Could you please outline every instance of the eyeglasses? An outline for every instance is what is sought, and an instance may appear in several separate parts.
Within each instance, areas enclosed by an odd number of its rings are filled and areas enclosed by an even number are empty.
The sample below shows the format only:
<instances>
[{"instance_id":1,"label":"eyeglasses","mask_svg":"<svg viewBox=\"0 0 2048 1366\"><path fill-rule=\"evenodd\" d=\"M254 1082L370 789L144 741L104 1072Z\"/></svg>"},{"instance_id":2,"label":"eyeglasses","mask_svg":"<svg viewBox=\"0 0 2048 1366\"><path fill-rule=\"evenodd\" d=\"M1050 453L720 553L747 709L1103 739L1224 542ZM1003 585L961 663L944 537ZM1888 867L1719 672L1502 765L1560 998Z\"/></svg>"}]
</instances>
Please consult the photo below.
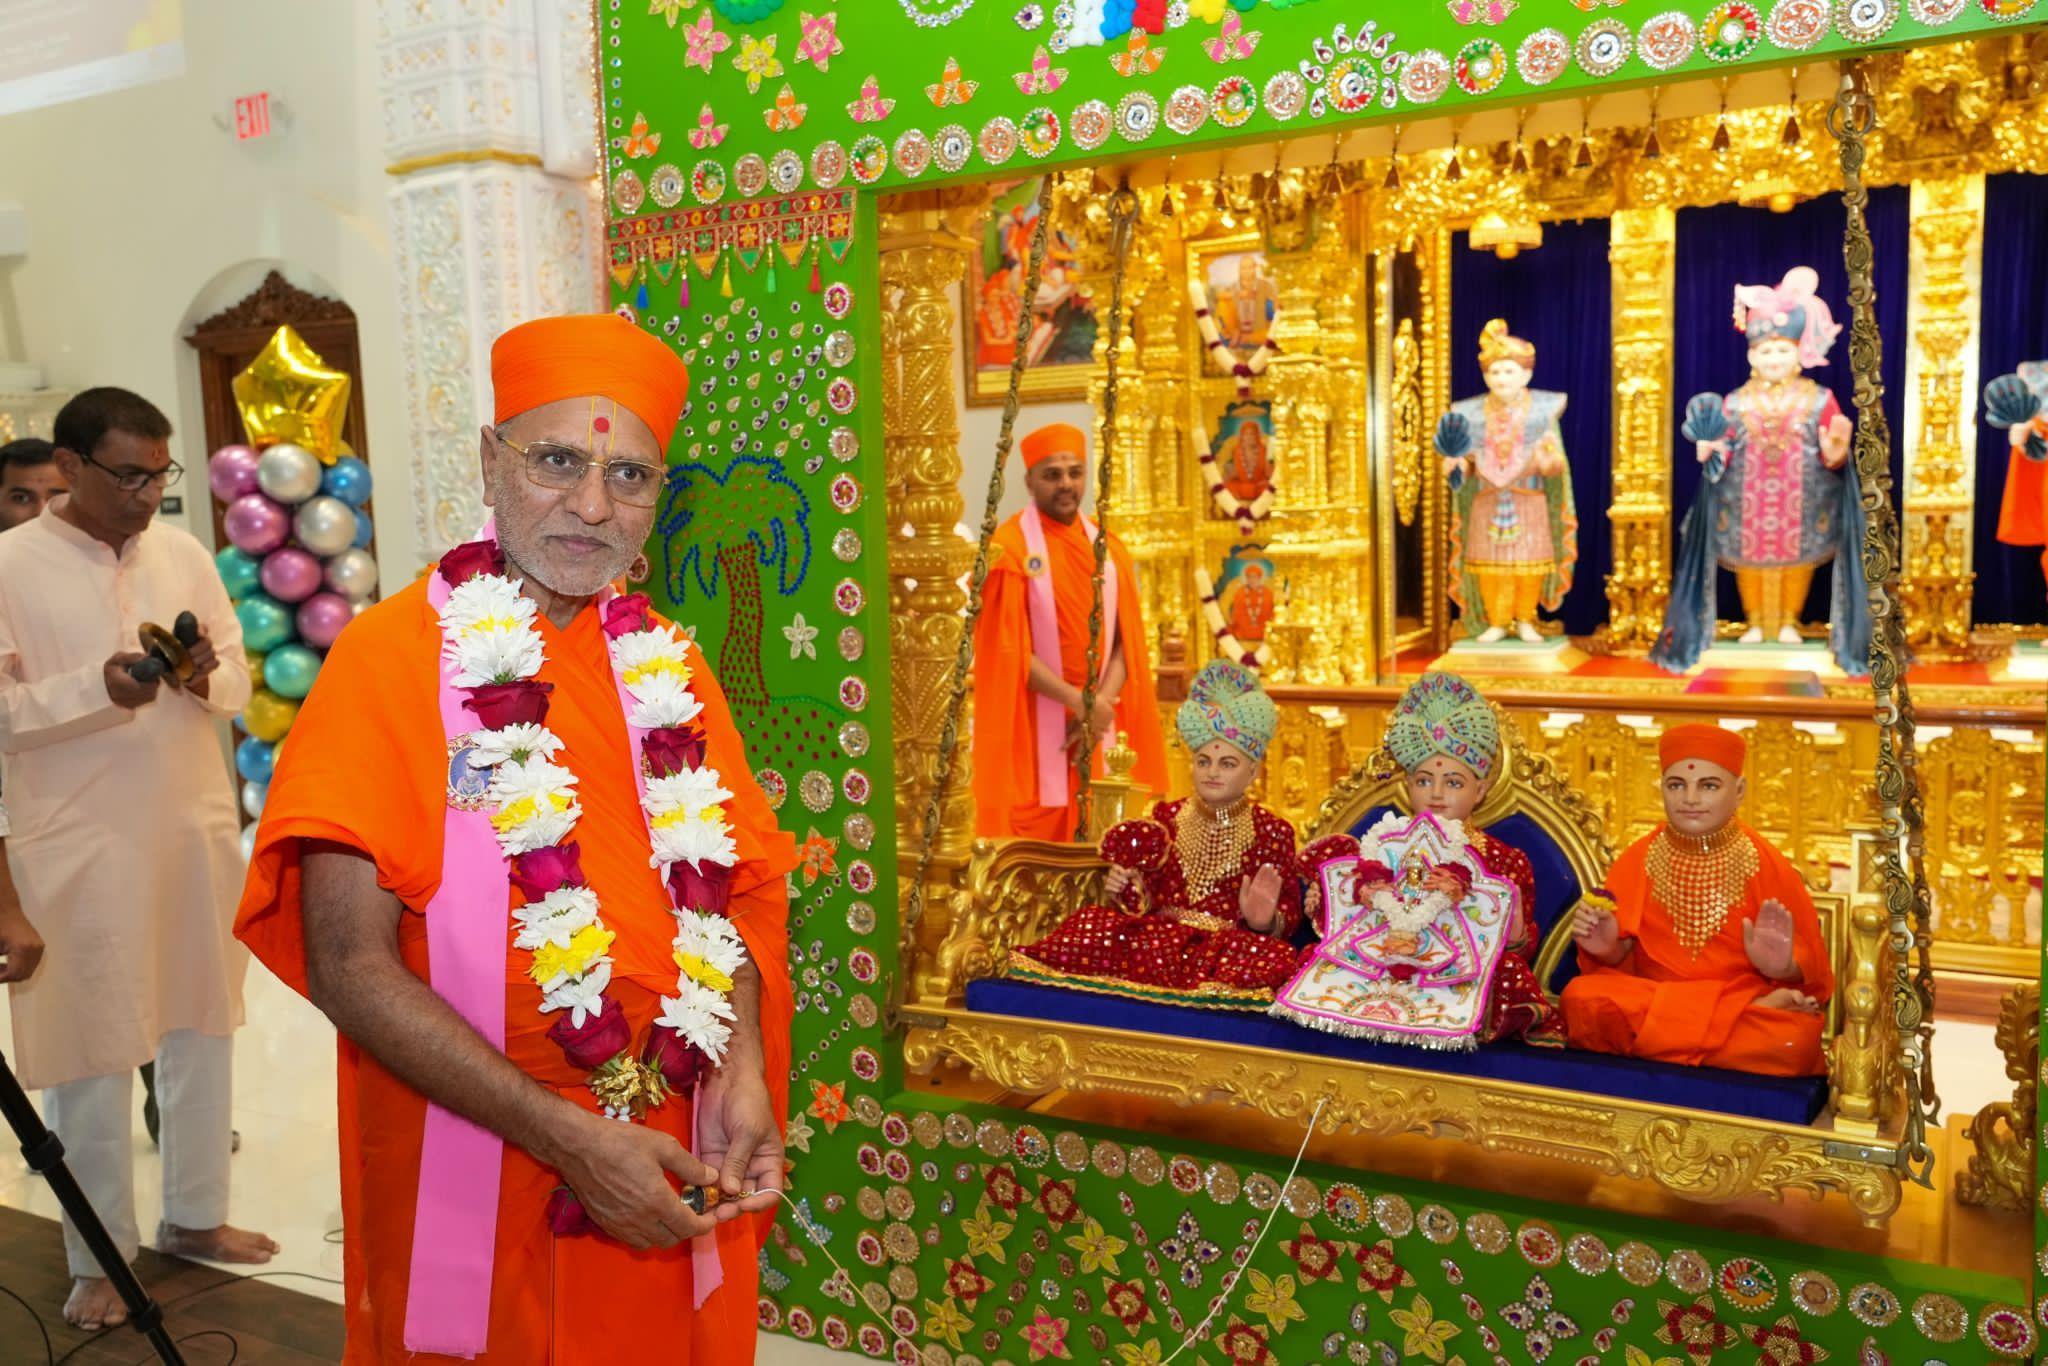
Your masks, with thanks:
<instances>
[{"instance_id":1,"label":"eyeglasses","mask_svg":"<svg viewBox=\"0 0 2048 1366\"><path fill-rule=\"evenodd\" d=\"M82 456L83 462L110 475L119 489L126 493L138 493L153 482L167 488L177 483L183 473L183 467L175 462L168 463L164 469L153 471L123 470L104 464L89 454Z\"/></svg>"},{"instance_id":2,"label":"eyeglasses","mask_svg":"<svg viewBox=\"0 0 2048 1366\"><path fill-rule=\"evenodd\" d=\"M491 433L496 440L524 458L528 480L538 486L563 492L579 487L592 466L601 470L606 491L613 500L628 505L643 507L656 504L664 474L660 466L633 460L595 461L583 452L572 447L548 441L536 441L521 445L495 430Z\"/></svg>"}]
</instances>

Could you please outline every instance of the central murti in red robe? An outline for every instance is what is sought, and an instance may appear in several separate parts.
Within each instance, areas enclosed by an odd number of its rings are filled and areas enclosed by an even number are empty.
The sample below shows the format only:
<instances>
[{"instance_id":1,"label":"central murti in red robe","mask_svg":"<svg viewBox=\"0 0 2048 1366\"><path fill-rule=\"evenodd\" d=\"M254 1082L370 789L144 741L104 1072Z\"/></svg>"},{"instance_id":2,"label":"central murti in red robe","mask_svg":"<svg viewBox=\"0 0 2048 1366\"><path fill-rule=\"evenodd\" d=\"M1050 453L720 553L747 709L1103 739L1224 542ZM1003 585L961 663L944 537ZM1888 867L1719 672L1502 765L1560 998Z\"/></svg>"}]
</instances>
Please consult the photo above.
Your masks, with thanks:
<instances>
[{"instance_id":1,"label":"central murti in red robe","mask_svg":"<svg viewBox=\"0 0 2048 1366\"><path fill-rule=\"evenodd\" d=\"M1095 527L1082 515L1064 523L1031 505L996 530L975 639L973 737L973 781L978 836L1071 840L1077 823L1076 769L1058 747L1071 713L1031 688L1031 665L1035 656L1076 689L1085 680L1094 601ZM1133 562L1119 538L1109 533L1103 626L1097 651L1099 681L1119 651L1126 679L1114 705L1115 726L1138 757L1130 778L1139 789L1163 793L1167 778L1164 741ZM1020 446L1028 470L1051 458L1084 459L1085 435L1061 423L1032 432ZM1103 772L1098 751L1092 773Z\"/></svg>"},{"instance_id":2,"label":"central murti in red robe","mask_svg":"<svg viewBox=\"0 0 2048 1366\"><path fill-rule=\"evenodd\" d=\"M1835 987L1827 942L1806 884L1787 859L1751 828L1734 819L1704 838L1679 834L1666 823L1633 845L1615 863L1608 882L1620 935L1634 944L1617 964L1603 964L1580 947L1581 974L1566 985L1560 1002L1570 1043L1575 1047L1670 1062L1784 1076L1824 1073L1824 1008ZM1790 912L1795 976L1773 979L1760 972L1748 951L1745 930L1773 900ZM1821 1009L1791 1009L1758 1004L1760 997L1787 988L1802 994ZM1666 735L1666 769L1687 745ZM1740 740L1715 754L1741 768Z\"/></svg>"}]
</instances>

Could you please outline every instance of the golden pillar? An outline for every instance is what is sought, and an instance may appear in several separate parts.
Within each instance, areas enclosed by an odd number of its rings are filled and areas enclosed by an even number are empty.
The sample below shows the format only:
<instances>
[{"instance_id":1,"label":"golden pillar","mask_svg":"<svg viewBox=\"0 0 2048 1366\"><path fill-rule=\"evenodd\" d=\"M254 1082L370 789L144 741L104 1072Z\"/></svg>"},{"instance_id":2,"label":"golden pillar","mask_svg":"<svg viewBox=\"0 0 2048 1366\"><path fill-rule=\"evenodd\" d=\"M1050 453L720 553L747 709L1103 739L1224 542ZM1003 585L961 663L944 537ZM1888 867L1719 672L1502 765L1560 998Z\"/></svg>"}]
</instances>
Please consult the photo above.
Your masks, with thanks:
<instances>
[{"instance_id":1,"label":"golden pillar","mask_svg":"<svg viewBox=\"0 0 2048 1366\"><path fill-rule=\"evenodd\" d=\"M1334 683L1370 682L1375 645L1368 622L1377 578L1379 536L1373 518L1373 500L1368 497L1368 352L1365 329L1367 286L1366 255L1353 244L1342 206L1326 204L1316 226L1315 253L1323 268L1318 315L1325 357L1329 428L1325 486L1315 491L1319 502L1332 511L1334 533L1356 550L1337 559L1339 616L1334 633L1319 643L1321 652L1329 656Z\"/></svg>"},{"instance_id":2,"label":"golden pillar","mask_svg":"<svg viewBox=\"0 0 2048 1366\"><path fill-rule=\"evenodd\" d=\"M1675 215L1672 209L1654 208L1618 209L1611 219L1610 249L1614 362L1614 424L1612 527L1613 567L1607 579L1609 610L1606 639L1615 646L1648 647L1663 627L1671 565L1672 360L1671 327L1675 271Z\"/></svg>"},{"instance_id":3,"label":"golden pillar","mask_svg":"<svg viewBox=\"0 0 2048 1366\"><path fill-rule=\"evenodd\" d=\"M1911 341L1907 362L1904 426L1908 437L1904 498L1905 561L1900 589L1909 644L1919 655L1962 652L1969 644L1973 574L1971 562L1978 348L1985 184L1982 174L1961 174L1910 183L1910 214L1914 243L1909 262L1907 335Z\"/></svg>"},{"instance_id":4,"label":"golden pillar","mask_svg":"<svg viewBox=\"0 0 2048 1366\"><path fill-rule=\"evenodd\" d=\"M904 872L914 871L926 806L934 787L955 662L961 643L965 597L959 581L973 563L974 547L956 534L962 516L960 434L953 387L957 325L950 290L962 279L968 240L907 215L884 217L880 282L888 303L884 310L885 487L890 526L908 531L889 538L891 701L896 752L896 815ZM933 882L942 883L965 858L972 822L970 751L963 745L953 754L950 788L934 853ZM902 891L908 901L910 876L904 877Z\"/></svg>"},{"instance_id":5,"label":"golden pillar","mask_svg":"<svg viewBox=\"0 0 2048 1366\"><path fill-rule=\"evenodd\" d=\"M1159 216L1156 201L1149 196L1132 245L1133 274L1146 283L1134 310L1137 375L1119 398L1140 412L1141 443L1132 464L1133 498L1124 510L1123 534L1135 560L1146 565L1144 602L1155 658L1163 660L1169 650L1184 656L1195 623L1188 527L1197 515L1192 503L1206 496L1197 484L1192 433L1188 425L1189 398L1185 359L1191 322L1184 292L1171 283L1182 250L1172 219Z\"/></svg>"}]
</instances>

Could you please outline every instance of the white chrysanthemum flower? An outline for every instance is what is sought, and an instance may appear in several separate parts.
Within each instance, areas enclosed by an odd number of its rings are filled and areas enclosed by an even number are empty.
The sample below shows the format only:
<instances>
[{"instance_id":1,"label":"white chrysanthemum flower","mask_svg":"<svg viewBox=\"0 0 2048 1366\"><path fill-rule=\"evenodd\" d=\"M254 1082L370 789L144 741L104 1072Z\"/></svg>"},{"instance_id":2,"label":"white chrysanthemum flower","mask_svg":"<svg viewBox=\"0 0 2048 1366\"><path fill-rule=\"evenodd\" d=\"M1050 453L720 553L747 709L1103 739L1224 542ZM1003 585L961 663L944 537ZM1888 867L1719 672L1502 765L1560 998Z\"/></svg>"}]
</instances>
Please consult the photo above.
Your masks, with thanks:
<instances>
[{"instance_id":1,"label":"white chrysanthemum flower","mask_svg":"<svg viewBox=\"0 0 2048 1366\"><path fill-rule=\"evenodd\" d=\"M727 977L733 976L746 960L745 944L731 923L722 917L680 910L677 914L678 932L673 945L678 953L698 958Z\"/></svg>"},{"instance_id":2,"label":"white chrysanthemum flower","mask_svg":"<svg viewBox=\"0 0 2048 1366\"><path fill-rule=\"evenodd\" d=\"M676 862L686 861L701 869L706 861L728 867L737 861L736 844L721 814L717 820L687 819L671 824L651 827L652 866L663 868Z\"/></svg>"},{"instance_id":3,"label":"white chrysanthemum flower","mask_svg":"<svg viewBox=\"0 0 2048 1366\"><path fill-rule=\"evenodd\" d=\"M686 978L678 981L676 997L662 997L663 1012L656 1023L674 1030L704 1053L715 1063L721 1061L731 1033L728 1023L736 1019L733 1009L723 995Z\"/></svg>"},{"instance_id":4,"label":"white chrysanthemum flower","mask_svg":"<svg viewBox=\"0 0 2048 1366\"><path fill-rule=\"evenodd\" d=\"M475 732L470 736L471 750L467 760L473 768L495 767L520 754L550 760L562 747L562 741L543 725L531 723L516 723L498 729Z\"/></svg>"},{"instance_id":5,"label":"white chrysanthemum flower","mask_svg":"<svg viewBox=\"0 0 2048 1366\"><path fill-rule=\"evenodd\" d=\"M591 969L580 976L544 991L540 1009L544 1013L565 1009L571 1011L571 1027L580 1029L587 1019L602 1013L602 995L610 983L612 959L607 957L599 960Z\"/></svg>"},{"instance_id":6,"label":"white chrysanthemum flower","mask_svg":"<svg viewBox=\"0 0 2048 1366\"><path fill-rule=\"evenodd\" d=\"M690 691L686 685L670 674L654 674L629 689L636 701L628 719L631 726L643 729L653 729L683 725L696 718L703 710L703 705Z\"/></svg>"},{"instance_id":7,"label":"white chrysanthemum flower","mask_svg":"<svg viewBox=\"0 0 2048 1366\"><path fill-rule=\"evenodd\" d=\"M503 807L525 797L537 799L553 793L571 793L577 784L577 776L568 769L553 763L544 757L535 756L522 761L507 760L494 767L487 797L492 804Z\"/></svg>"},{"instance_id":8,"label":"white chrysanthemum flower","mask_svg":"<svg viewBox=\"0 0 2048 1366\"><path fill-rule=\"evenodd\" d=\"M686 812L693 816L715 807L732 797L733 793L722 786L720 775L708 767L688 769L648 780L643 802L648 814L657 816L676 811Z\"/></svg>"},{"instance_id":9,"label":"white chrysanthemum flower","mask_svg":"<svg viewBox=\"0 0 2048 1366\"><path fill-rule=\"evenodd\" d=\"M497 831L497 839L502 852L509 858L564 842L582 813L580 805L571 798L567 807L559 810L542 810L525 820Z\"/></svg>"},{"instance_id":10,"label":"white chrysanthemum flower","mask_svg":"<svg viewBox=\"0 0 2048 1366\"><path fill-rule=\"evenodd\" d=\"M611 641L611 654L615 669L629 689L635 689L646 679L662 673L672 674L680 683L687 684L690 676L687 645L668 626L628 633Z\"/></svg>"},{"instance_id":11,"label":"white chrysanthemum flower","mask_svg":"<svg viewBox=\"0 0 2048 1366\"><path fill-rule=\"evenodd\" d=\"M513 942L518 949L533 951L550 942L565 950L577 932L597 922L599 911L598 899L591 887L578 885L559 887L539 900L520 907L513 912L523 927Z\"/></svg>"},{"instance_id":12,"label":"white chrysanthemum flower","mask_svg":"<svg viewBox=\"0 0 2048 1366\"><path fill-rule=\"evenodd\" d=\"M544 657L542 640L537 631L526 625L507 622L476 626L452 638L448 653L458 669L452 681L455 687L475 687L493 683L504 683L532 677L540 671Z\"/></svg>"}]
</instances>

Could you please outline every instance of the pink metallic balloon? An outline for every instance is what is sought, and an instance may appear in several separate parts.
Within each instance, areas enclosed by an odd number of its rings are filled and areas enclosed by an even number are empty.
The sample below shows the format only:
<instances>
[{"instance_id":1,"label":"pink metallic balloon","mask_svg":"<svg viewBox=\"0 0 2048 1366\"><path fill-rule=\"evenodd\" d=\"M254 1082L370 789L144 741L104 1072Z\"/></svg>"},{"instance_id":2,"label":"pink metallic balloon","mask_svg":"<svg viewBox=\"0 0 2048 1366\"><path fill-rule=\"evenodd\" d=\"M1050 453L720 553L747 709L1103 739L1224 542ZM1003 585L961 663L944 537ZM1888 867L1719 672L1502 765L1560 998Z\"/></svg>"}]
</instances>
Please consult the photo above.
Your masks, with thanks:
<instances>
[{"instance_id":1,"label":"pink metallic balloon","mask_svg":"<svg viewBox=\"0 0 2048 1366\"><path fill-rule=\"evenodd\" d=\"M253 556L263 556L283 545L290 531L290 518L285 509L260 493L248 493L230 502L223 516L223 525L229 540L238 548Z\"/></svg>"},{"instance_id":2,"label":"pink metallic balloon","mask_svg":"<svg viewBox=\"0 0 2048 1366\"><path fill-rule=\"evenodd\" d=\"M272 552L264 558L259 569L259 577L265 591L282 602L292 603L304 600L320 589L324 575L324 565L316 556L296 547L283 547Z\"/></svg>"},{"instance_id":3,"label":"pink metallic balloon","mask_svg":"<svg viewBox=\"0 0 2048 1366\"><path fill-rule=\"evenodd\" d=\"M322 591L308 598L299 606L296 619L299 636L308 645L321 650L331 646L340 632L353 618L354 612L348 601L337 593Z\"/></svg>"},{"instance_id":4,"label":"pink metallic balloon","mask_svg":"<svg viewBox=\"0 0 2048 1366\"><path fill-rule=\"evenodd\" d=\"M251 446L235 444L224 446L215 452L209 460L209 483L215 497L223 502L228 502L257 491L258 454Z\"/></svg>"}]
</instances>

